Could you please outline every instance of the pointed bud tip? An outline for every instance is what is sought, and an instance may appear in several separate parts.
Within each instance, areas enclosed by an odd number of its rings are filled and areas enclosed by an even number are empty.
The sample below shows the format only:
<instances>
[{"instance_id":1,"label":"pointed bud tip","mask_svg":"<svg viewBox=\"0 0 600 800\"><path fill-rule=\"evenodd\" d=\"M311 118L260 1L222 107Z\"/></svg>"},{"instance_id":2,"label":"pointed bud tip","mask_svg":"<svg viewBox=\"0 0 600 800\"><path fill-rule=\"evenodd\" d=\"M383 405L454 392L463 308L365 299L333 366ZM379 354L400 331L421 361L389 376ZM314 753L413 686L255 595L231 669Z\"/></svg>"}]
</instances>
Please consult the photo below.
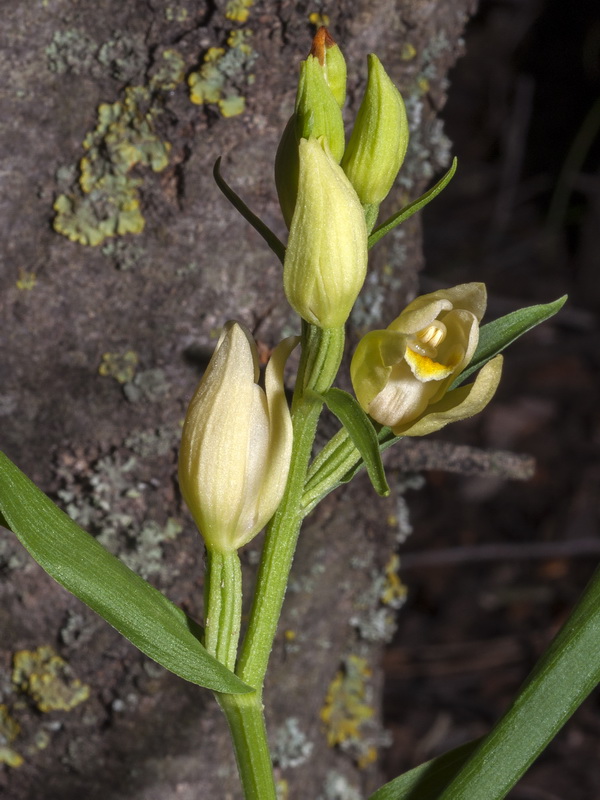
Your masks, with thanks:
<instances>
[{"instance_id":1,"label":"pointed bud tip","mask_svg":"<svg viewBox=\"0 0 600 800\"><path fill-rule=\"evenodd\" d=\"M323 66L325 61L325 51L330 48L336 45L336 43L326 27L320 27L314 37L309 55L311 55L318 58L320 65Z\"/></svg>"}]
</instances>

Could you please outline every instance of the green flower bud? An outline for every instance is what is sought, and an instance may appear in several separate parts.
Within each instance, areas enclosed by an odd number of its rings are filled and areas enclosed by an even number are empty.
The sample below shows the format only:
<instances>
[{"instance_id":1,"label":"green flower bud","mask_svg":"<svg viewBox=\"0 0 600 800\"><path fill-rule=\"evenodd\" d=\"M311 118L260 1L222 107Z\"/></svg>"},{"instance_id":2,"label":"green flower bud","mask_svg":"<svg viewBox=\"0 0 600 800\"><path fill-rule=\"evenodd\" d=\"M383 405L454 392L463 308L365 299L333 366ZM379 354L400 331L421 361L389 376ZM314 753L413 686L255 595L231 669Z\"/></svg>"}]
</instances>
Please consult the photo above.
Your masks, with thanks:
<instances>
[{"instance_id":1,"label":"green flower bud","mask_svg":"<svg viewBox=\"0 0 600 800\"><path fill-rule=\"evenodd\" d=\"M306 61L302 62L296 100L296 110L288 122L279 143L275 160L275 181L280 205L286 226L290 227L297 198L299 161L298 156L298 143L301 138L324 137L337 162L341 160L344 151L345 139L341 108L345 102L346 88L346 65L341 51L325 28L320 28L314 38L311 51Z\"/></svg>"},{"instance_id":2,"label":"green flower bud","mask_svg":"<svg viewBox=\"0 0 600 800\"><path fill-rule=\"evenodd\" d=\"M283 373L287 358L298 341L297 336L284 340L274 350L265 373L265 391L256 384L259 376L257 347L248 331L237 323L228 323L188 409L183 429L179 458L179 482L182 494L210 551L227 552L237 549L252 539L271 518L283 496L290 464L292 443L292 424L283 385Z\"/></svg>"},{"instance_id":3,"label":"green flower bud","mask_svg":"<svg viewBox=\"0 0 600 800\"><path fill-rule=\"evenodd\" d=\"M494 395L501 376L502 357L498 356L490 361L480 370L474 383L448 391L450 386L471 361L478 343L480 322L486 306L486 290L482 283L470 283L418 297L385 330L371 331L359 342L351 363L351 378L357 398L362 408L379 423L390 427L396 435L421 436L438 430L449 423L470 417L484 408Z\"/></svg>"},{"instance_id":4,"label":"green flower bud","mask_svg":"<svg viewBox=\"0 0 600 800\"><path fill-rule=\"evenodd\" d=\"M314 38L310 54L318 59L319 63L323 69L326 81L341 109L346 100L346 80L347 76L346 63L341 50L325 27L320 27Z\"/></svg>"},{"instance_id":5,"label":"green flower bud","mask_svg":"<svg viewBox=\"0 0 600 800\"><path fill-rule=\"evenodd\" d=\"M367 233L363 210L357 195L341 168L316 139L301 139L299 149L299 177L298 198L291 225L284 264L284 289L289 302L303 319L322 328L342 327L347 319L365 279L367 264Z\"/></svg>"},{"instance_id":6,"label":"green flower bud","mask_svg":"<svg viewBox=\"0 0 600 800\"><path fill-rule=\"evenodd\" d=\"M377 205L385 198L393 184L405 157L409 135L407 118L403 100L399 92L391 81L377 57L371 54L368 58L368 76L367 87L341 165L364 205Z\"/></svg>"},{"instance_id":7,"label":"green flower bud","mask_svg":"<svg viewBox=\"0 0 600 800\"><path fill-rule=\"evenodd\" d=\"M340 162L344 153L345 141L344 127L341 109L332 91L327 83L324 72L317 57L309 55L305 62L301 62L300 75L296 100L296 133L298 141L302 138L324 138L331 153L336 162Z\"/></svg>"}]
</instances>

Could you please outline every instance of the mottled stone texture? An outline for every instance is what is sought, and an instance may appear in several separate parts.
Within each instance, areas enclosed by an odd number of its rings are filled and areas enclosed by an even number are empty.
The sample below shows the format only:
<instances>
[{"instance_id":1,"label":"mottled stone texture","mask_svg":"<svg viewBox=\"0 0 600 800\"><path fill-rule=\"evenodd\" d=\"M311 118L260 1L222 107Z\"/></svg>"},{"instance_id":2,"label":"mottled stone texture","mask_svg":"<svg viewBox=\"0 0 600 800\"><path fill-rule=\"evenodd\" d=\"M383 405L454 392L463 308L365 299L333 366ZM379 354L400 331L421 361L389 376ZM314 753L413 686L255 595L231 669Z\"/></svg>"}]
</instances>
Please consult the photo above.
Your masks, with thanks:
<instances>
[{"instance_id":1,"label":"mottled stone texture","mask_svg":"<svg viewBox=\"0 0 600 800\"><path fill-rule=\"evenodd\" d=\"M1 272L0 446L45 490L113 548L141 564L152 564L151 579L191 613L201 616L201 547L179 499L174 476L179 421L214 342L214 331L231 317L244 320L267 347L297 325L282 295L279 262L215 188L211 173L216 156L223 155L223 175L283 238L285 234L272 182L272 163L278 138L292 107L298 60L306 55L313 31L307 16L318 8L308 3L257 1L244 24L225 20L225 3L157 0L38 0L5 4L0 35ZM13 799L157 800L240 797L224 724L209 694L159 670L42 573L4 530L0 537L0 693L22 729L12 746L26 758L22 768L0 772L0 795ZM319 716L329 684L347 654L357 653L373 666L369 702L377 709L380 676L377 667L383 637L377 587L399 532L392 519L398 498L378 502L362 478L314 513L302 538L265 695L272 733L292 718L313 746L309 755L282 759L281 777L287 781L290 800L364 796L378 784L375 768L357 769L350 753L328 749ZM98 104L118 102L126 86L147 85L162 47L176 48L191 72L209 47L224 45L230 29L253 29L254 82L234 73L229 80L246 99L245 113L224 119L213 106L192 106L183 83L165 95L156 133L172 145L169 167L160 172L139 168L141 209L147 223L142 235L109 240L111 247L86 247L69 241L52 230L52 201L73 179L86 133L94 129ZM461 51L460 37L474 0L327 0L316 5L331 18L330 30L343 47L349 66L348 122L357 109L366 75L366 53L375 50L405 95L414 131L407 164L387 211L417 194L448 162L449 146L435 117L445 99L447 72ZM378 247L368 281L348 333L351 343L366 328L389 320L416 289L421 257L418 221L412 221ZM91 698L70 712L40 713L11 690L10 667L14 651L52 644L93 692ZM136 378L125 385L98 372L104 353L137 353ZM171 541L168 517L182 521L185 530ZM381 734L374 725L365 729L365 741L376 746ZM249 582L257 548L244 555Z\"/></svg>"}]
</instances>

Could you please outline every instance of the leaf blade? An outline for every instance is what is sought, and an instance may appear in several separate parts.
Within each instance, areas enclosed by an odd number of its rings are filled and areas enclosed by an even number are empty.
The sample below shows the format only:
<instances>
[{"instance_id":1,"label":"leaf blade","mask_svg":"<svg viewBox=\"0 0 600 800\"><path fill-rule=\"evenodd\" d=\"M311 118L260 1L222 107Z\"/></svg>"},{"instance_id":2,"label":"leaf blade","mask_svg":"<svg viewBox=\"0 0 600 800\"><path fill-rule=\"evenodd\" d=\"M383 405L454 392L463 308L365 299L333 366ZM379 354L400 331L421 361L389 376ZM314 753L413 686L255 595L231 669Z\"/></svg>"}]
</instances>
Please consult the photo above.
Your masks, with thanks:
<instances>
[{"instance_id":1,"label":"leaf blade","mask_svg":"<svg viewBox=\"0 0 600 800\"><path fill-rule=\"evenodd\" d=\"M461 768L478 745L480 740L475 740L460 746L412 769L380 787L367 800L437 800L441 792L448 783Z\"/></svg>"},{"instance_id":2,"label":"leaf blade","mask_svg":"<svg viewBox=\"0 0 600 800\"><path fill-rule=\"evenodd\" d=\"M450 390L456 388L473 373L515 341L522 335L556 314L563 306L568 298L566 294L555 301L545 304L540 304L519 309L485 325L480 328L479 342L473 358L468 366L451 385Z\"/></svg>"},{"instance_id":3,"label":"leaf blade","mask_svg":"<svg viewBox=\"0 0 600 800\"><path fill-rule=\"evenodd\" d=\"M371 421L353 396L342 390L335 388L331 388L321 396L330 411L337 417L347 431L354 445L360 454L374 489L381 496L388 496L390 492L381 458L378 435Z\"/></svg>"},{"instance_id":4,"label":"leaf blade","mask_svg":"<svg viewBox=\"0 0 600 800\"><path fill-rule=\"evenodd\" d=\"M390 231L398 225L405 221L424 207L439 194L448 184L456 172L458 162L456 156L453 160L450 168L446 173L433 187L375 228L370 235L368 241L368 248L370 249L382 238Z\"/></svg>"},{"instance_id":5,"label":"leaf blade","mask_svg":"<svg viewBox=\"0 0 600 800\"><path fill-rule=\"evenodd\" d=\"M191 682L219 692L244 693L252 690L206 651L198 639L199 626L178 607L109 552L65 514L18 469L4 454L0 452L0 516L32 556L52 578L94 610L144 653L170 671Z\"/></svg>"},{"instance_id":6,"label":"leaf blade","mask_svg":"<svg viewBox=\"0 0 600 800\"><path fill-rule=\"evenodd\" d=\"M262 237L283 265L286 249L282 242L270 228L255 214L250 209L231 187L227 183L221 174L220 170L221 156L216 161L213 170L213 175L218 187L225 196L236 209Z\"/></svg>"},{"instance_id":7,"label":"leaf blade","mask_svg":"<svg viewBox=\"0 0 600 800\"><path fill-rule=\"evenodd\" d=\"M554 640L538 662L511 706L440 796L440 800L470 800L474 797L484 797L488 800L502 800L584 699L600 683L600 569L597 569L582 597Z\"/></svg>"}]
</instances>

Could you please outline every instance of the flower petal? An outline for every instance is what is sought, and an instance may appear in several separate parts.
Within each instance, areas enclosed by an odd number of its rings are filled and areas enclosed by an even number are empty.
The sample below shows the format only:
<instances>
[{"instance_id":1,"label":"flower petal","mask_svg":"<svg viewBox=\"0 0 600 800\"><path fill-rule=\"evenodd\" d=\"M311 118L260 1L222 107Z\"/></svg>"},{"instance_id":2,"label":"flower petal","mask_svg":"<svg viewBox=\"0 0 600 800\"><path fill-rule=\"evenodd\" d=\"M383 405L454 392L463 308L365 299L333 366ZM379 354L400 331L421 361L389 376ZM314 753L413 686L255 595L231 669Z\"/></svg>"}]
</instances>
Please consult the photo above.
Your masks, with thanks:
<instances>
[{"instance_id":1,"label":"flower petal","mask_svg":"<svg viewBox=\"0 0 600 800\"><path fill-rule=\"evenodd\" d=\"M427 408L419 418L408 424L392 426L394 434L404 436L422 436L439 430L449 423L465 419L474 415L482 410L491 400L496 390L500 380L502 368L502 356L499 355L487 363L479 372L474 383L460 387L445 394L442 399Z\"/></svg>"}]
</instances>

